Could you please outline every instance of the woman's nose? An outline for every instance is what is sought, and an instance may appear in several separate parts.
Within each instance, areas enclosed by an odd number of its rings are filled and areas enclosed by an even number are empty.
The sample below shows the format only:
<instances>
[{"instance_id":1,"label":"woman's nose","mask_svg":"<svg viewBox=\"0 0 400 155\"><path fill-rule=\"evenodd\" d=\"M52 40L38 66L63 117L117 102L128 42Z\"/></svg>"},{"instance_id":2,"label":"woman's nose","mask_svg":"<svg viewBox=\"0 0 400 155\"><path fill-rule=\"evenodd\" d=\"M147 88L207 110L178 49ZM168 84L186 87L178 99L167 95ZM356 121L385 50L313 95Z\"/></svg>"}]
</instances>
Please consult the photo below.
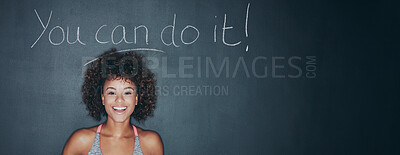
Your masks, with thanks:
<instances>
[{"instance_id":1,"label":"woman's nose","mask_svg":"<svg viewBox=\"0 0 400 155\"><path fill-rule=\"evenodd\" d=\"M117 96L117 102L122 102L124 100L122 96Z\"/></svg>"}]
</instances>

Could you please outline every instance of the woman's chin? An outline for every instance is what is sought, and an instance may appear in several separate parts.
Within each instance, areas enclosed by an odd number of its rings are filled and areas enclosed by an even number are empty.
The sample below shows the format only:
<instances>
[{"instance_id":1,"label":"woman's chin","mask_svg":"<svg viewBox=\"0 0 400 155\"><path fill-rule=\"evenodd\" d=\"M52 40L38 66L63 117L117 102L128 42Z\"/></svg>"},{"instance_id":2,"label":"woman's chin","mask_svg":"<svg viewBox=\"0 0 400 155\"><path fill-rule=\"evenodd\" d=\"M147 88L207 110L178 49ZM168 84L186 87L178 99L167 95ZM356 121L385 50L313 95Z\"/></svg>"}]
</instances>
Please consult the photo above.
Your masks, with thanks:
<instances>
[{"instance_id":1,"label":"woman's chin","mask_svg":"<svg viewBox=\"0 0 400 155\"><path fill-rule=\"evenodd\" d=\"M113 122L120 123L127 121L129 121L131 115L128 114L132 114L133 111L119 111L111 110L107 112L108 114L108 120L112 120Z\"/></svg>"}]
</instances>

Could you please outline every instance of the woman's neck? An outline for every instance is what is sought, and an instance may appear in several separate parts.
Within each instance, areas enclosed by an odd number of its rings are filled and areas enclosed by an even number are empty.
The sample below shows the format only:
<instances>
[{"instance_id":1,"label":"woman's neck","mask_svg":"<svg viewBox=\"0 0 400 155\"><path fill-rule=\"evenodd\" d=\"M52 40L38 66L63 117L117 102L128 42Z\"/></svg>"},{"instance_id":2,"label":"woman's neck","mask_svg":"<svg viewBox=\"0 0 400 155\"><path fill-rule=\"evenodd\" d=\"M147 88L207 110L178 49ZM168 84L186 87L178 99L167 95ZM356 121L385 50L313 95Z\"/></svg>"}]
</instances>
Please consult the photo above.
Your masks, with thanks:
<instances>
[{"instance_id":1,"label":"woman's neck","mask_svg":"<svg viewBox=\"0 0 400 155\"><path fill-rule=\"evenodd\" d=\"M103 124L102 129L102 130L106 132L101 132L113 137L120 138L124 137L128 137L133 134L133 129L131 123L130 125L130 120L129 120L122 122L115 122L110 119L106 119L108 120Z\"/></svg>"}]
</instances>

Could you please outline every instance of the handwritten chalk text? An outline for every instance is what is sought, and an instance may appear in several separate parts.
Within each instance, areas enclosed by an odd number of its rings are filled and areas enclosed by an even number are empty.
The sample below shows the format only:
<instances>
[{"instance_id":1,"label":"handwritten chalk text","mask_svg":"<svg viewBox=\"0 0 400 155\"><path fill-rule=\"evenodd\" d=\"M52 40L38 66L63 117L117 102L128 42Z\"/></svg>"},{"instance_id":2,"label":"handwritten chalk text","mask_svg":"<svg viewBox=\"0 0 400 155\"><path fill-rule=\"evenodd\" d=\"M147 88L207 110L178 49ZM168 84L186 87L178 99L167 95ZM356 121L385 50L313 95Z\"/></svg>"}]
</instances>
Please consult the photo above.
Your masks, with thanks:
<instances>
[{"instance_id":1,"label":"handwritten chalk text","mask_svg":"<svg viewBox=\"0 0 400 155\"><path fill-rule=\"evenodd\" d=\"M31 44L32 49L38 42L42 40L43 36L47 33L48 43L55 46L66 44L72 45L76 44L84 46L87 45L87 41L81 39L81 28L79 26L73 28L69 26L56 25L52 27L49 27L53 17L53 12L51 9L48 15L38 13L36 9L33 10L41 27L41 33L37 36L35 41ZM145 25L137 25L132 27L128 27L123 25L117 25L113 27L103 24L97 28L93 37L97 44L112 44L116 45L124 43L127 44L138 44L138 37L142 37L146 45L149 45L149 36L150 28ZM188 25L183 25L184 29L176 29L177 14L173 14L173 19L171 23L165 26L159 34L160 34L159 38L163 45L168 46L178 47L191 45L196 43L196 42L201 36L201 31L194 25L186 24ZM232 41L226 38L226 34L230 32L230 30L235 28L232 26L228 26L228 18L227 14L224 14L221 38L223 45L232 47L240 45L242 40ZM246 13L244 27L245 37L248 38L248 23L250 4L248 2ZM218 40L217 33L217 23L213 28L213 41L215 44ZM104 29L107 27L113 28L108 38L106 34L109 33ZM128 36L127 32L133 31L133 36ZM143 32L144 36L138 36L138 32ZM115 35L116 33L121 34L123 36ZM190 38L185 38L185 36L190 35ZM248 44L246 47L246 53L248 50ZM82 32L88 32L86 29ZM176 35L181 37L175 38ZM156 51L159 49L155 49L152 51Z\"/></svg>"}]
</instances>

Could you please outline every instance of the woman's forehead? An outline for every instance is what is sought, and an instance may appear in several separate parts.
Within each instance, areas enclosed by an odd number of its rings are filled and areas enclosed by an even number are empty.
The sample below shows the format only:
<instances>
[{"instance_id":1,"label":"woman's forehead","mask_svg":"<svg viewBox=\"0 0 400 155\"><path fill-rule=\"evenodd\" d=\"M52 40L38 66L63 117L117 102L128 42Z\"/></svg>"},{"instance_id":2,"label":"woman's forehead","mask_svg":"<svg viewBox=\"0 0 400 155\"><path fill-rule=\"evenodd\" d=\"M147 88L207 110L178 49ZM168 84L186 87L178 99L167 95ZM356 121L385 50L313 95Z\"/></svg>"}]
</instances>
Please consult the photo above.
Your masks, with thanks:
<instances>
[{"instance_id":1,"label":"woman's forehead","mask_svg":"<svg viewBox=\"0 0 400 155\"><path fill-rule=\"evenodd\" d=\"M105 87L113 86L114 87L123 87L123 88L127 87L131 87L136 88L135 84L130 80L129 79L121 78L118 78L114 79L110 79L105 81L104 86Z\"/></svg>"}]
</instances>

